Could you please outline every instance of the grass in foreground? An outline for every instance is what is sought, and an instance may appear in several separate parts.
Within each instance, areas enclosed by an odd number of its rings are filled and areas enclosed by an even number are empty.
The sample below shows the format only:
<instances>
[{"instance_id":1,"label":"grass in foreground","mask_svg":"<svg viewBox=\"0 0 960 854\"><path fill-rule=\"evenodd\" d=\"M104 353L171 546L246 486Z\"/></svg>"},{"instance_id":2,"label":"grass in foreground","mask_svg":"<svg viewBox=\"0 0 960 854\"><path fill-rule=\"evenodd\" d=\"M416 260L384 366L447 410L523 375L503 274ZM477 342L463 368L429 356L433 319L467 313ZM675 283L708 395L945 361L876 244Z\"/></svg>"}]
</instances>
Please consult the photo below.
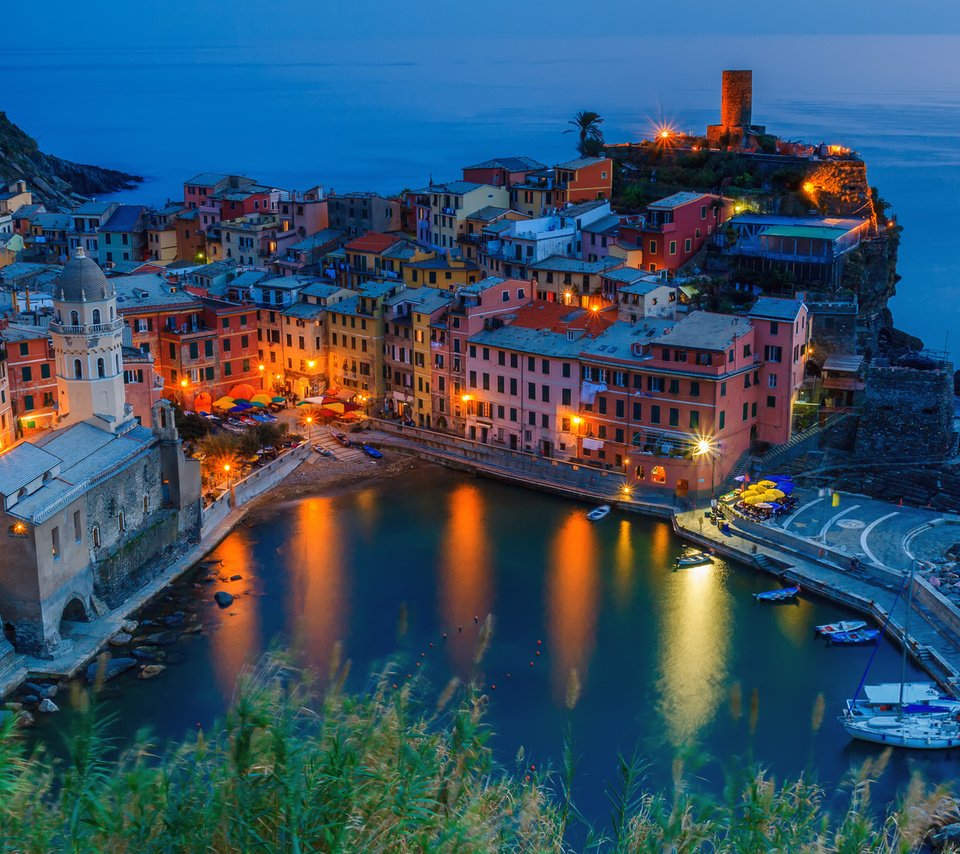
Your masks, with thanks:
<instances>
[{"instance_id":1,"label":"grass in foreground","mask_svg":"<svg viewBox=\"0 0 960 854\"><path fill-rule=\"evenodd\" d=\"M488 699L476 688L451 682L435 701L428 701L422 682L396 680L392 672L383 673L367 693L347 693L343 688L348 668L335 660L323 691L278 657L241 681L233 708L221 728L160 750L143 737L118 757L105 733L108 722L91 706L78 717L67 762L52 762L41 753L29 755L9 722L0 732L0 850L7 852L177 852L568 851L576 837L577 849L617 852L861 852L916 851L932 829L958 819L957 802L948 791L912 780L897 811L877 820L869 807L871 784L882 771L886 756L867 763L851 777L849 807L844 815L826 815L821 788L803 779L778 785L760 768L730 779L718 798L693 790L678 760L671 792L647 791L639 763L620 760L619 779L610 787L611 823L601 832L588 827L567 795L574 772L569 748L559 778L522 770L513 773L494 762L483 713Z\"/></svg>"}]
</instances>

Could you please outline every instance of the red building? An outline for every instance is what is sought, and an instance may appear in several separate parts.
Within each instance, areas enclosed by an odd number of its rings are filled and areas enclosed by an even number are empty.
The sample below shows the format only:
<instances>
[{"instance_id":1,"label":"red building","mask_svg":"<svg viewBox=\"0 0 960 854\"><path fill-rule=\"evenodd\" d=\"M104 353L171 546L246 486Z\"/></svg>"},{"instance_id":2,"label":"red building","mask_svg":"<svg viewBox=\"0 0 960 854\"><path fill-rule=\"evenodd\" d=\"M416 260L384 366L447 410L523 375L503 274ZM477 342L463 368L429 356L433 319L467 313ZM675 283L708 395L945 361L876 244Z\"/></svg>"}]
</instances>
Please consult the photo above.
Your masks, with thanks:
<instances>
[{"instance_id":1,"label":"red building","mask_svg":"<svg viewBox=\"0 0 960 854\"><path fill-rule=\"evenodd\" d=\"M463 167L463 180L470 182L498 187L509 187L514 184L523 183L530 172L546 169L545 165L527 157L501 157L485 161L471 166Z\"/></svg>"},{"instance_id":2,"label":"red building","mask_svg":"<svg viewBox=\"0 0 960 854\"><path fill-rule=\"evenodd\" d=\"M680 192L649 205L645 215L627 218L619 227L618 243L628 248L632 246L641 249L644 268L654 272L664 270L674 273L698 253L706 241L733 214L733 202L716 195Z\"/></svg>"},{"instance_id":3,"label":"red building","mask_svg":"<svg viewBox=\"0 0 960 854\"><path fill-rule=\"evenodd\" d=\"M12 410L17 438L28 437L38 432L55 426L57 410L57 388L55 364L52 346L46 327L10 325L1 333L7 348L7 367Z\"/></svg>"}]
</instances>

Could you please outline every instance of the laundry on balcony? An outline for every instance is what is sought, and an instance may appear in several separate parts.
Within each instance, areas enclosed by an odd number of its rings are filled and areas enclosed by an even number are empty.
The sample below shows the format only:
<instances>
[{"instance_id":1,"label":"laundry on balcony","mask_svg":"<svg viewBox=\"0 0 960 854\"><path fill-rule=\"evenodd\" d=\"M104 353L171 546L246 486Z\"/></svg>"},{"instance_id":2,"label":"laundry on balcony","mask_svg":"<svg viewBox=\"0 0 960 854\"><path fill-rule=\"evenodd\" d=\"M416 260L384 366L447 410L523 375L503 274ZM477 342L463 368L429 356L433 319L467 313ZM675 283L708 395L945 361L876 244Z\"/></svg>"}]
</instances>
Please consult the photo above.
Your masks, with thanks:
<instances>
[{"instance_id":1,"label":"laundry on balcony","mask_svg":"<svg viewBox=\"0 0 960 854\"><path fill-rule=\"evenodd\" d=\"M581 389L581 402L587 404L592 404L596 395L607 390L606 384L602 383L595 383L587 381L583 381Z\"/></svg>"},{"instance_id":2,"label":"laundry on balcony","mask_svg":"<svg viewBox=\"0 0 960 854\"><path fill-rule=\"evenodd\" d=\"M601 440L593 438L582 438L582 448L590 450L601 450L604 446L604 442Z\"/></svg>"}]
</instances>

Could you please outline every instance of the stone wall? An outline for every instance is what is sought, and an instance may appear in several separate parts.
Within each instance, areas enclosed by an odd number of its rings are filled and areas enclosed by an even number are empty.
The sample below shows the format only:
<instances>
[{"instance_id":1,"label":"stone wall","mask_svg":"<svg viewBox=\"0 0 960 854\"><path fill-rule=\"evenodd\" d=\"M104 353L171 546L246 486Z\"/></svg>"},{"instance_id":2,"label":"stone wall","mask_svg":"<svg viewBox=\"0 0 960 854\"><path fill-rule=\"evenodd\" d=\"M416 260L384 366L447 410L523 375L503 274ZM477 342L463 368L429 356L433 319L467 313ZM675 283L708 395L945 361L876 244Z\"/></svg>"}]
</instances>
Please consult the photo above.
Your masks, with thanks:
<instances>
[{"instance_id":1,"label":"stone wall","mask_svg":"<svg viewBox=\"0 0 960 854\"><path fill-rule=\"evenodd\" d=\"M93 569L94 579L94 593L112 608L119 607L127 597L141 587L157 574L162 567L165 555L178 541L178 512L172 509L165 509L155 514L150 525L117 545L107 556L98 560Z\"/></svg>"},{"instance_id":2,"label":"stone wall","mask_svg":"<svg viewBox=\"0 0 960 854\"><path fill-rule=\"evenodd\" d=\"M866 389L855 446L856 456L876 461L880 464L885 460L935 459L944 457L952 447L953 415L953 367L948 363L945 368L928 370L872 365L866 371Z\"/></svg>"},{"instance_id":3,"label":"stone wall","mask_svg":"<svg viewBox=\"0 0 960 854\"><path fill-rule=\"evenodd\" d=\"M866 163L860 160L837 160L813 161L807 170L804 181L806 185L813 185L807 195L823 216L871 218L875 216L871 191L867 178Z\"/></svg>"}]
</instances>

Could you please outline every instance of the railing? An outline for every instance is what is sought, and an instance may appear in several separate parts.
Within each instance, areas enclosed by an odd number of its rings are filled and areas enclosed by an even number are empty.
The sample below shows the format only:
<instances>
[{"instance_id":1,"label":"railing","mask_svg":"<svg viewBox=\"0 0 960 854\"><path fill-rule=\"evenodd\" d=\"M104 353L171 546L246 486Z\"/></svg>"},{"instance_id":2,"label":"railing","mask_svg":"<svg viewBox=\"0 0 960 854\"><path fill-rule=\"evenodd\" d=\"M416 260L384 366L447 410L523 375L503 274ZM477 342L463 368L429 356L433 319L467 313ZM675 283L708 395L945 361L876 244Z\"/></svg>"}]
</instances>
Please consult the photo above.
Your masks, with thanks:
<instances>
[{"instance_id":1,"label":"railing","mask_svg":"<svg viewBox=\"0 0 960 854\"><path fill-rule=\"evenodd\" d=\"M118 319L105 324L81 325L65 325L61 323L51 322L50 326L53 330L65 335L95 335L111 333L121 330L123 326L123 321Z\"/></svg>"}]
</instances>

